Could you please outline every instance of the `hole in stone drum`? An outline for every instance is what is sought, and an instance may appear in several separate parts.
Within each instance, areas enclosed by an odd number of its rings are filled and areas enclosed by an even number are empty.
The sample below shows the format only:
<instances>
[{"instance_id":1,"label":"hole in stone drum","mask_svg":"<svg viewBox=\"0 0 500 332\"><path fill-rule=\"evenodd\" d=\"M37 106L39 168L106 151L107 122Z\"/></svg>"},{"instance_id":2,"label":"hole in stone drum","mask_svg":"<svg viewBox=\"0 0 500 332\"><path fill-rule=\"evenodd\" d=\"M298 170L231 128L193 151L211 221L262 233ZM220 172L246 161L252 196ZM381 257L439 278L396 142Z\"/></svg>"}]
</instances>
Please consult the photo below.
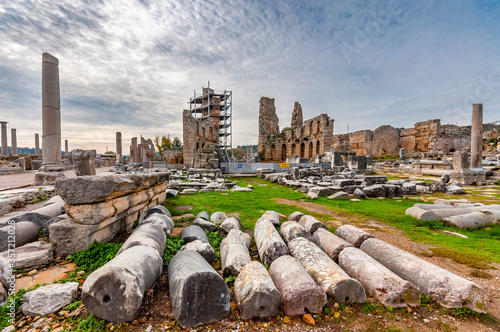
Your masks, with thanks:
<instances>
[{"instance_id":1,"label":"hole in stone drum","mask_svg":"<svg viewBox=\"0 0 500 332\"><path fill-rule=\"evenodd\" d=\"M109 295L105 295L103 298L103 303L107 304L108 303L112 300L111 299Z\"/></svg>"}]
</instances>

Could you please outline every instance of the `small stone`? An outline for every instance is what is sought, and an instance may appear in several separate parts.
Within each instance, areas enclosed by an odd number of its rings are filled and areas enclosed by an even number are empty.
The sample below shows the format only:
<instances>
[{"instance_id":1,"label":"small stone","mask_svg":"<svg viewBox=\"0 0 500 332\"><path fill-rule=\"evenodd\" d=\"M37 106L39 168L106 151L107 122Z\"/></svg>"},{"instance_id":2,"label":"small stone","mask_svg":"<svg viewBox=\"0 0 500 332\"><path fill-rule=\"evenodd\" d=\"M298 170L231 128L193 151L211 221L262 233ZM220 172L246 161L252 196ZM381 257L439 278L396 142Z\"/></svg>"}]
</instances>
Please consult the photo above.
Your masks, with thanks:
<instances>
[{"instance_id":1,"label":"small stone","mask_svg":"<svg viewBox=\"0 0 500 332\"><path fill-rule=\"evenodd\" d=\"M135 326L138 326L139 324L138 320L134 320L131 324Z\"/></svg>"},{"instance_id":2,"label":"small stone","mask_svg":"<svg viewBox=\"0 0 500 332\"><path fill-rule=\"evenodd\" d=\"M313 326L317 325L316 324L314 319L311 314L304 314L303 317L303 321L307 324Z\"/></svg>"},{"instance_id":3,"label":"small stone","mask_svg":"<svg viewBox=\"0 0 500 332\"><path fill-rule=\"evenodd\" d=\"M412 307L407 306L407 311L408 313L412 313L414 311L410 308Z\"/></svg>"},{"instance_id":4,"label":"small stone","mask_svg":"<svg viewBox=\"0 0 500 332\"><path fill-rule=\"evenodd\" d=\"M60 324L62 323L57 323L53 325L52 324L51 328L54 329L62 325Z\"/></svg>"},{"instance_id":5,"label":"small stone","mask_svg":"<svg viewBox=\"0 0 500 332\"><path fill-rule=\"evenodd\" d=\"M338 310L340 307L340 305L336 302L333 307L334 307L334 309Z\"/></svg>"},{"instance_id":6,"label":"small stone","mask_svg":"<svg viewBox=\"0 0 500 332\"><path fill-rule=\"evenodd\" d=\"M38 271L39 270L35 269L30 271L26 274L29 276L30 276L34 275L38 273Z\"/></svg>"}]
</instances>

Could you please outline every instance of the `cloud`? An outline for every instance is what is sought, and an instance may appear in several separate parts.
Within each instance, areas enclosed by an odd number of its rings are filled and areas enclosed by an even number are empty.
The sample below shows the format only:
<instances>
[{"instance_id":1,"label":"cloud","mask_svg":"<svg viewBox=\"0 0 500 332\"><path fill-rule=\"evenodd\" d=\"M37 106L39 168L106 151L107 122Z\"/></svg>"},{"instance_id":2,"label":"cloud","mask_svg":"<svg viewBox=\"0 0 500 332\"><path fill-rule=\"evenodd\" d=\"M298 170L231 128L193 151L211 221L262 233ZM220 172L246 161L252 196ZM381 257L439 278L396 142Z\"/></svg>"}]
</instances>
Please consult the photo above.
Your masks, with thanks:
<instances>
[{"instance_id":1,"label":"cloud","mask_svg":"<svg viewBox=\"0 0 500 332\"><path fill-rule=\"evenodd\" d=\"M500 120L499 72L497 60L500 55L500 6L496 1L414 2L406 0L378 1L250 1L222 0L202 1L118 0L111 2L89 0L77 2L68 0L54 2L5 0L0 10L0 117L17 129L19 146L33 146L33 133L41 131L41 53L48 52L60 59L60 74L63 138L70 140L70 147L97 148L101 153L105 148L114 149L115 131L122 131L125 146L131 137L142 135L149 137L166 134L182 137L182 112L195 89L199 93L209 80L212 88L233 90L233 145L257 143L258 100L262 96L275 97L281 128L289 125L294 101L301 102L306 119L325 112L335 120L335 133L344 133L348 123L350 130L373 129L385 123L404 128L433 117L463 124L467 122L473 100L485 103L485 121ZM478 77L488 81L490 74L492 84L484 85Z\"/></svg>"}]
</instances>

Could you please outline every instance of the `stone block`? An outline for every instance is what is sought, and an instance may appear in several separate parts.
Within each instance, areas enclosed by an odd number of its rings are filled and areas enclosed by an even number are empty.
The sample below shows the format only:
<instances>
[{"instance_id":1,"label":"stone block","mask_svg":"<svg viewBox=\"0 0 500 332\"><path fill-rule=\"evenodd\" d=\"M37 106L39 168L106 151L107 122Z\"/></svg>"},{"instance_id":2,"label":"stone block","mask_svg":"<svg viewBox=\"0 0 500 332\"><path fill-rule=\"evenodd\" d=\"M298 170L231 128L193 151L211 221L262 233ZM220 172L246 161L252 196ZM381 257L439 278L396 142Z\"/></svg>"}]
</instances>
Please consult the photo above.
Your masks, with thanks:
<instances>
[{"instance_id":1,"label":"stone block","mask_svg":"<svg viewBox=\"0 0 500 332\"><path fill-rule=\"evenodd\" d=\"M37 241L25 245L16 249L16 257L14 265L14 268L19 269L38 268L46 265L53 261L54 257L53 248L49 243L41 241ZM8 251L5 251L0 254L0 256L7 260L8 256Z\"/></svg>"},{"instance_id":2,"label":"stone block","mask_svg":"<svg viewBox=\"0 0 500 332\"><path fill-rule=\"evenodd\" d=\"M77 297L79 284L76 282L70 282L63 284L53 284L41 287L35 290L29 292L24 295L23 300L22 311L24 315L33 317L40 316L46 316L49 314L54 313L72 302Z\"/></svg>"}]
</instances>

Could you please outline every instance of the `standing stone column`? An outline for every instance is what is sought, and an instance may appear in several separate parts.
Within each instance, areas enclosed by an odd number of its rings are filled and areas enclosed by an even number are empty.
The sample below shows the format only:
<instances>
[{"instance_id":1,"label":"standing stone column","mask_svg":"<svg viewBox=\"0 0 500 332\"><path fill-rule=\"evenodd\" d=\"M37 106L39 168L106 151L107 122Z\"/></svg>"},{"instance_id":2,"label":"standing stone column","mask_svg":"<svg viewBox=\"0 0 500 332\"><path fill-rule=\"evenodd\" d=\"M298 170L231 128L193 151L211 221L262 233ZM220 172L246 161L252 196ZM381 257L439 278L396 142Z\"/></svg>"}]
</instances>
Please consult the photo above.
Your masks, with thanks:
<instances>
[{"instance_id":1,"label":"standing stone column","mask_svg":"<svg viewBox=\"0 0 500 332\"><path fill-rule=\"evenodd\" d=\"M2 121L0 122L1 126L1 155L4 156L8 156L8 151L7 132L7 126L6 126L8 122Z\"/></svg>"},{"instance_id":2,"label":"standing stone column","mask_svg":"<svg viewBox=\"0 0 500 332\"><path fill-rule=\"evenodd\" d=\"M134 163L137 162L137 137L133 137L131 140L130 155L130 163Z\"/></svg>"},{"instance_id":3,"label":"standing stone column","mask_svg":"<svg viewBox=\"0 0 500 332\"><path fill-rule=\"evenodd\" d=\"M11 155L14 156L18 155L17 150L17 138L16 129L12 128L11 131Z\"/></svg>"},{"instance_id":4,"label":"standing stone column","mask_svg":"<svg viewBox=\"0 0 500 332\"><path fill-rule=\"evenodd\" d=\"M39 155L40 154L39 135L38 133L35 133L35 155Z\"/></svg>"},{"instance_id":5,"label":"standing stone column","mask_svg":"<svg viewBox=\"0 0 500 332\"><path fill-rule=\"evenodd\" d=\"M483 132L483 104L473 104L472 120L471 139L471 168L482 168L482 160L483 138L482 140Z\"/></svg>"},{"instance_id":6,"label":"standing stone column","mask_svg":"<svg viewBox=\"0 0 500 332\"><path fill-rule=\"evenodd\" d=\"M45 170L49 170L52 168L60 169L61 165L61 126L60 103L59 73L58 68L59 63L58 59L47 53L42 53L42 128L43 132L42 137L42 141L43 165Z\"/></svg>"},{"instance_id":7,"label":"standing stone column","mask_svg":"<svg viewBox=\"0 0 500 332\"><path fill-rule=\"evenodd\" d=\"M122 136L121 132L116 132L116 161L117 163L121 161L122 155Z\"/></svg>"},{"instance_id":8,"label":"standing stone column","mask_svg":"<svg viewBox=\"0 0 500 332\"><path fill-rule=\"evenodd\" d=\"M68 140L65 140L65 156L68 156L69 150Z\"/></svg>"},{"instance_id":9,"label":"standing stone column","mask_svg":"<svg viewBox=\"0 0 500 332\"><path fill-rule=\"evenodd\" d=\"M400 160L406 160L406 152L405 148L401 148L399 152Z\"/></svg>"}]
</instances>

